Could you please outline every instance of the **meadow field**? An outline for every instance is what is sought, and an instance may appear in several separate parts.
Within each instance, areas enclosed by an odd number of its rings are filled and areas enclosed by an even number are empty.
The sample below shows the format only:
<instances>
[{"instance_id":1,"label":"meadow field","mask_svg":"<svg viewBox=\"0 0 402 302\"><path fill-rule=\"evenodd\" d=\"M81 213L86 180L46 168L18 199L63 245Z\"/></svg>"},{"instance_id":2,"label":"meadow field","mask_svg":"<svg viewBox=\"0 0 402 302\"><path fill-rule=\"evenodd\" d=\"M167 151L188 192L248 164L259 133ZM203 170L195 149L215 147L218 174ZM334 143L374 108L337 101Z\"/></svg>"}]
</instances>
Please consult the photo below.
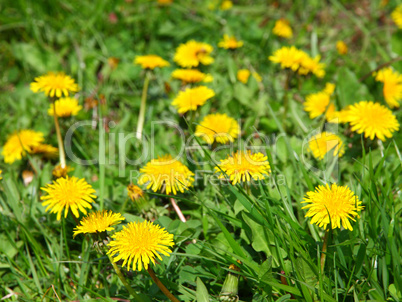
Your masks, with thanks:
<instances>
[{"instance_id":1,"label":"meadow field","mask_svg":"<svg viewBox=\"0 0 402 302\"><path fill-rule=\"evenodd\" d=\"M261 0L68 0L1 0L0 5L0 193L0 301L201 301L308 301L402 301L402 133L402 3L396 0L265 1Z\"/></svg>"}]
</instances>

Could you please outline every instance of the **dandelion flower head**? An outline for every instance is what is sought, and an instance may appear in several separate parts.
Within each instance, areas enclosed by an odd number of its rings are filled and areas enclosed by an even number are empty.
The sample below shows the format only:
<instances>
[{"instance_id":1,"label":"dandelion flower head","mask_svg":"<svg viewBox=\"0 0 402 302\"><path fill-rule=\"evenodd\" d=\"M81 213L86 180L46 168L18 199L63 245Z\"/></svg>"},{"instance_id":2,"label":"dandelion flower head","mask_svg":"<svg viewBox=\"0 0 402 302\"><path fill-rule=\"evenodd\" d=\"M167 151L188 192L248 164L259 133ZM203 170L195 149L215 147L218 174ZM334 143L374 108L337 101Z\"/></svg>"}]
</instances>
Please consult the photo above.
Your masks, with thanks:
<instances>
[{"instance_id":1,"label":"dandelion flower head","mask_svg":"<svg viewBox=\"0 0 402 302\"><path fill-rule=\"evenodd\" d=\"M204 105L207 100L215 96L215 92L211 89L205 86L200 86L193 88L188 88L184 91L180 91L176 97L171 104L177 108L178 113L182 114L188 111L194 111L200 106Z\"/></svg>"},{"instance_id":2,"label":"dandelion flower head","mask_svg":"<svg viewBox=\"0 0 402 302\"><path fill-rule=\"evenodd\" d=\"M306 100L304 104L304 110L309 113L309 118L313 119L318 117L325 113L326 119L331 120L334 116L336 110L335 106L331 100L331 95L334 91L335 85L331 83L327 83L327 84L324 90L319 92L307 95Z\"/></svg>"},{"instance_id":3,"label":"dandelion flower head","mask_svg":"<svg viewBox=\"0 0 402 302\"><path fill-rule=\"evenodd\" d=\"M78 113L82 108L82 106L78 104L78 100L75 98L68 97L64 98L60 98L60 99L55 101L56 113L58 117L68 117L77 115ZM48 115L53 116L54 114L54 105L53 102L50 106L48 110Z\"/></svg>"},{"instance_id":4,"label":"dandelion flower head","mask_svg":"<svg viewBox=\"0 0 402 302\"><path fill-rule=\"evenodd\" d=\"M237 75L237 79L241 82L245 84L247 83L251 73L250 72L248 69L240 69L239 71L238 69Z\"/></svg>"},{"instance_id":5,"label":"dandelion flower head","mask_svg":"<svg viewBox=\"0 0 402 302\"><path fill-rule=\"evenodd\" d=\"M6 142L3 148L2 154L4 157L4 162L11 164L17 160L21 160L27 153L31 153L33 148L41 145L44 140L43 133L32 130L26 129L16 132L8 137Z\"/></svg>"},{"instance_id":6,"label":"dandelion flower head","mask_svg":"<svg viewBox=\"0 0 402 302\"><path fill-rule=\"evenodd\" d=\"M211 82L212 78L212 76L208 74L206 74L198 70L194 69L176 69L171 74L172 78L180 80L185 83L196 83L203 82L208 83L206 82Z\"/></svg>"},{"instance_id":7,"label":"dandelion flower head","mask_svg":"<svg viewBox=\"0 0 402 302\"><path fill-rule=\"evenodd\" d=\"M89 213L86 217L83 218L74 230L73 237L81 233L83 234L92 233L101 233L106 231L110 231L114 230L114 226L121 223L125 218L119 213L114 213L111 211L104 210L102 211L98 211Z\"/></svg>"},{"instance_id":8,"label":"dandelion flower head","mask_svg":"<svg viewBox=\"0 0 402 302\"><path fill-rule=\"evenodd\" d=\"M232 183L234 185L241 182L250 182L252 177L253 180L261 180L266 178L270 173L271 169L266 156L260 152L252 154L248 149L247 152L238 151L227 158L223 160L221 160L219 165L215 168L215 172L220 174L218 178L225 178L225 174L229 176Z\"/></svg>"},{"instance_id":9,"label":"dandelion flower head","mask_svg":"<svg viewBox=\"0 0 402 302\"><path fill-rule=\"evenodd\" d=\"M302 203L309 203L301 209L309 209L304 217L311 217L311 224L315 224L326 229L328 224L332 223L332 229L339 228L342 226L346 229L353 230L349 220L356 221L355 219L360 217L358 213L363 209L362 203L354 193L346 186L339 186L333 183L331 187L328 184L324 185L319 185L315 191L311 191L307 193Z\"/></svg>"},{"instance_id":10,"label":"dandelion flower head","mask_svg":"<svg viewBox=\"0 0 402 302\"><path fill-rule=\"evenodd\" d=\"M164 191L168 195L172 193L176 195L178 191L183 192L193 185L194 179L194 173L189 170L186 166L177 160L173 159L171 155L165 155L165 156L154 159L147 163L144 167L140 169L141 174L138 184L141 185L148 183L147 189L151 188L153 192L160 191Z\"/></svg>"},{"instance_id":11,"label":"dandelion flower head","mask_svg":"<svg viewBox=\"0 0 402 302\"><path fill-rule=\"evenodd\" d=\"M41 189L48 194L41 197L42 205L47 206L46 211L50 209L50 213L57 213L57 220L61 219L62 212L64 209L64 217L66 218L70 209L75 217L79 217L79 211L86 215L87 213L86 208L92 208L91 204L96 196L94 195L95 191L90 184L86 183L85 179L80 179L76 177L71 177L66 176L65 178L59 178Z\"/></svg>"},{"instance_id":12,"label":"dandelion flower head","mask_svg":"<svg viewBox=\"0 0 402 302\"><path fill-rule=\"evenodd\" d=\"M135 201L144 196L144 194L143 190L139 187L133 184L131 184L127 186L127 191L129 198L133 201Z\"/></svg>"},{"instance_id":13,"label":"dandelion flower head","mask_svg":"<svg viewBox=\"0 0 402 302\"><path fill-rule=\"evenodd\" d=\"M223 39L218 43L218 47L226 49L234 49L242 47L244 44L244 42L243 41L239 41L234 37L224 34Z\"/></svg>"},{"instance_id":14,"label":"dandelion flower head","mask_svg":"<svg viewBox=\"0 0 402 302\"><path fill-rule=\"evenodd\" d=\"M143 69L148 69L153 70L158 67L160 68L165 67L170 65L169 62L168 62L159 56L151 54L152 55L136 56L136 57L134 61L134 64L140 65Z\"/></svg>"},{"instance_id":15,"label":"dandelion flower head","mask_svg":"<svg viewBox=\"0 0 402 302\"><path fill-rule=\"evenodd\" d=\"M211 144L215 141L219 143L224 144L228 142L233 142L238 136L240 131L240 127L236 120L230 117L225 114L218 114L211 114L205 117L201 123L196 128L195 135L200 137L209 144Z\"/></svg>"},{"instance_id":16,"label":"dandelion flower head","mask_svg":"<svg viewBox=\"0 0 402 302\"><path fill-rule=\"evenodd\" d=\"M391 17L395 23L398 27L398 28L402 29L402 4L398 5L391 14Z\"/></svg>"},{"instance_id":17,"label":"dandelion flower head","mask_svg":"<svg viewBox=\"0 0 402 302\"><path fill-rule=\"evenodd\" d=\"M142 222L131 222L122 228L124 229L111 236L114 240L107 245L111 248L108 253L114 258L113 261L116 262L123 259L122 267L126 266L128 270L131 269L140 271L144 268L147 269L151 261L155 266L155 257L162 261L161 255L170 257L171 250L170 248L174 245L173 238L173 234L168 233L165 229L148 221Z\"/></svg>"},{"instance_id":18,"label":"dandelion flower head","mask_svg":"<svg viewBox=\"0 0 402 302\"><path fill-rule=\"evenodd\" d=\"M174 57L174 61L180 66L186 68L196 67L200 64L206 65L210 65L215 60L209 55L213 50L212 46L206 43L199 42L191 40L186 43L179 46L176 50Z\"/></svg>"},{"instance_id":19,"label":"dandelion flower head","mask_svg":"<svg viewBox=\"0 0 402 302\"><path fill-rule=\"evenodd\" d=\"M338 54L343 55L347 54L348 50L348 47L344 41L338 40L336 43L336 47Z\"/></svg>"},{"instance_id":20,"label":"dandelion flower head","mask_svg":"<svg viewBox=\"0 0 402 302\"><path fill-rule=\"evenodd\" d=\"M402 99L402 75L396 71L394 71L391 67L387 67L382 69L375 74L375 80L383 83L384 84L383 88L383 92L384 98L388 105L392 108L399 108L400 104L399 103Z\"/></svg>"},{"instance_id":21,"label":"dandelion flower head","mask_svg":"<svg viewBox=\"0 0 402 302\"><path fill-rule=\"evenodd\" d=\"M276 21L274 27L272 31L275 35L288 39L292 38L293 37L293 33L292 29L288 20L284 19L280 19Z\"/></svg>"},{"instance_id":22,"label":"dandelion flower head","mask_svg":"<svg viewBox=\"0 0 402 302\"><path fill-rule=\"evenodd\" d=\"M333 157L342 157L345 152L345 148L342 139L338 136L332 133L323 131L323 132L318 134L312 137L309 141L308 145L309 149L313 154L316 159L323 160L325 155L333 149Z\"/></svg>"},{"instance_id":23,"label":"dandelion flower head","mask_svg":"<svg viewBox=\"0 0 402 302\"><path fill-rule=\"evenodd\" d=\"M66 75L62 72L50 72L45 75L37 77L33 80L35 81L30 84L30 89L35 93L44 92L46 96L59 98L63 95L68 98L69 93L73 93L78 92L79 88L74 79Z\"/></svg>"}]
</instances>

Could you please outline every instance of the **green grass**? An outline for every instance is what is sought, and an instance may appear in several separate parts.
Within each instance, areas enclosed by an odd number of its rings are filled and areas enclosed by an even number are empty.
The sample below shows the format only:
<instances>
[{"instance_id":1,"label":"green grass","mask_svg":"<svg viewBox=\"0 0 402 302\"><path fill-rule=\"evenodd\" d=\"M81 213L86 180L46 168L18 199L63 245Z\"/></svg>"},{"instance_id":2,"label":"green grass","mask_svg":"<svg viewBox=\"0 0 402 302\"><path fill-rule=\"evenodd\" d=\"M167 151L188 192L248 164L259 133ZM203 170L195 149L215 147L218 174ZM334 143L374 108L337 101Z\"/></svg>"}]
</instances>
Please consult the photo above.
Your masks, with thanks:
<instances>
[{"instance_id":1,"label":"green grass","mask_svg":"<svg viewBox=\"0 0 402 302\"><path fill-rule=\"evenodd\" d=\"M389 15L398 2L392 0L383 8L378 1L266 1L237 1L229 11L209 10L205 1L176 1L169 7L158 7L154 1L54 1L5 0L0 3L0 62L3 67L0 79L0 146L4 145L8 135L16 130L28 128L43 132L47 143L57 146L53 119L47 115L48 101L44 95L31 93L29 84L35 77L52 70L62 70L76 79L82 90L77 94L82 105L88 96L104 100L95 112L82 110L77 117L60 121L64 135L75 122L92 121L73 132L72 151L81 159L106 159L97 163L83 165L69 161L75 170L70 174L87 180L98 193L94 209L109 209L124 214L127 222L148 219L154 220L174 235L173 254L154 267L157 276L181 301L217 301L231 263L239 266L239 299L245 301L402 301L401 244L402 136L400 132L384 142L371 141L351 132L347 126L340 124L338 132L347 145L345 155L337 161L316 162L304 147L311 132L324 127L322 118L311 120L301 104L307 94L322 90L328 81L336 84L335 100L338 109L362 100L372 100L385 104L381 84L368 74L382 64L395 60L392 67L402 73L402 38ZM70 214L65 220L57 221L55 215L47 213L40 202L41 188L51 181L53 168L58 160L48 161L32 156L10 165L0 160L3 179L0 184L0 297L7 301L112 301L131 298L105 256L97 253L90 238L72 236L76 223ZM229 149L220 150L213 159L208 149L190 151L193 157L207 164L198 165L181 158L192 171L205 170L193 188L175 197L189 221L181 223L165 195L147 191L149 203L142 211L127 198L126 187L142 166L154 156L178 153L184 140L174 128L163 125L152 127L151 121L173 121L183 127L186 140L192 134L196 123L210 112L225 113L241 121L242 137L234 146L255 145L268 154L273 176L251 187L249 194L242 186L223 185L211 177L215 162L229 154ZM171 79L170 74L176 67L172 59L176 47L192 38L214 45L214 64L201 68L215 77L210 85L217 95L199 109L192 124L180 117L170 103L180 88L179 82ZM319 270L324 231L305 218L301 203L305 194L324 181L349 186L363 202L364 208L352 231L334 229L328 249L324 274ZM283 45L295 45L313 55L320 54L326 65L326 78L293 77L288 95L289 107L285 116L283 106L285 72L266 58ZM118 143L119 133L129 136L136 129L143 82L143 71L132 63L135 56L150 53L158 54L170 62L170 67L155 71L149 87L144 132L154 138L153 150L146 153L138 142L129 141L124 150ZM123 270L135 291L151 301L167 301L146 272ZM283 17L289 19L295 34L291 40L283 40L271 34L275 20ZM217 46L224 33L229 33L244 41L245 46L232 53ZM242 68L255 69L264 79L259 83L251 78L246 86L236 80L236 71ZM335 42L342 39L349 45L349 53L342 57L336 53ZM32 183L24 184L22 175L25 170L35 171ZM120 151L133 161L145 154L144 160L137 164L124 163ZM110 57L119 58L119 64L114 70L107 64ZM396 109L392 112L402 122L402 110ZM110 13L116 14L117 23L110 22ZM164 90L167 82L171 87L171 93Z\"/></svg>"}]
</instances>

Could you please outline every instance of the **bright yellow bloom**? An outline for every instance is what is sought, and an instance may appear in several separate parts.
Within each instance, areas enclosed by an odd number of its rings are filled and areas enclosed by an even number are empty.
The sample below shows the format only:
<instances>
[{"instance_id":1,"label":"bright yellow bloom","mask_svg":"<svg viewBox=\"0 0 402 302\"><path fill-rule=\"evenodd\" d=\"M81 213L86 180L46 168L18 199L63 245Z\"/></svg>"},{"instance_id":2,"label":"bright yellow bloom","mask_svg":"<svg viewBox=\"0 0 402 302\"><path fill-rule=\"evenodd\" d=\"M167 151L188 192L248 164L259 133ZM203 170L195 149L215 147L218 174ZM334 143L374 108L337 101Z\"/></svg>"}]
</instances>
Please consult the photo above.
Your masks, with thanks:
<instances>
[{"instance_id":1,"label":"bright yellow bloom","mask_svg":"<svg viewBox=\"0 0 402 302\"><path fill-rule=\"evenodd\" d=\"M60 98L64 93L64 96L68 97L70 92L77 92L79 89L78 85L75 82L71 77L66 75L62 72L53 73L53 72L49 72L45 75L34 78L35 82L30 83L30 89L35 93L42 92L42 90L45 94L47 96Z\"/></svg>"},{"instance_id":2,"label":"bright yellow bloom","mask_svg":"<svg viewBox=\"0 0 402 302\"><path fill-rule=\"evenodd\" d=\"M152 70L158 67L160 68L165 67L170 65L169 62L168 62L159 56L155 55L145 55L143 56L136 56L135 61L134 59L134 64L140 65L144 69L148 69Z\"/></svg>"},{"instance_id":3,"label":"bright yellow bloom","mask_svg":"<svg viewBox=\"0 0 402 302\"><path fill-rule=\"evenodd\" d=\"M175 62L182 67L186 68L197 67L200 63L204 65L208 65L213 63L214 59L209 55L213 50L212 46L206 43L199 42L192 40L184 44L181 44L176 50L174 57Z\"/></svg>"},{"instance_id":4,"label":"bright yellow bloom","mask_svg":"<svg viewBox=\"0 0 402 302\"><path fill-rule=\"evenodd\" d=\"M144 194L143 190L139 187L133 184L131 184L127 186L127 191L129 198L133 201L135 201L144 196Z\"/></svg>"},{"instance_id":5,"label":"bright yellow bloom","mask_svg":"<svg viewBox=\"0 0 402 302\"><path fill-rule=\"evenodd\" d=\"M252 72L252 75L257 82L261 82L262 81L262 77L256 72Z\"/></svg>"},{"instance_id":6,"label":"bright yellow bloom","mask_svg":"<svg viewBox=\"0 0 402 302\"><path fill-rule=\"evenodd\" d=\"M384 83L383 92L384 98L388 105L392 108L399 108L400 104L399 103L402 99L402 75L395 71L391 67L387 67L382 69L375 74L374 73L376 81L382 82Z\"/></svg>"},{"instance_id":7,"label":"bright yellow bloom","mask_svg":"<svg viewBox=\"0 0 402 302\"><path fill-rule=\"evenodd\" d=\"M332 133L323 131L323 132L318 134L312 137L309 141L308 145L309 149L313 154L316 159L323 160L325 155L330 151L333 150L333 156L335 157L339 156L340 158L345 152L345 148L342 139L338 136Z\"/></svg>"},{"instance_id":8,"label":"bright yellow bloom","mask_svg":"<svg viewBox=\"0 0 402 302\"><path fill-rule=\"evenodd\" d=\"M292 27L291 29L290 24L288 20L284 19L280 19L275 22L275 25L272 31L275 35L285 38L290 39L288 38L292 38L293 34Z\"/></svg>"},{"instance_id":9,"label":"bright yellow bloom","mask_svg":"<svg viewBox=\"0 0 402 302\"><path fill-rule=\"evenodd\" d=\"M178 191L183 192L194 183L194 174L183 164L177 160L173 159L171 155L165 155L165 156L154 159L147 163L140 171L142 174L138 182L139 186L148 183L147 189L151 188L153 192L160 191L164 192L168 195L172 192L175 196Z\"/></svg>"},{"instance_id":10,"label":"bright yellow bloom","mask_svg":"<svg viewBox=\"0 0 402 302\"><path fill-rule=\"evenodd\" d=\"M273 55L269 57L269 60L275 63L280 64L282 69L289 68L296 72L296 71L301 75L306 75L312 73L321 79L325 74L325 69L324 71L325 64L320 63L320 55L313 58L303 51L300 50L293 46L289 47L285 46L275 51Z\"/></svg>"},{"instance_id":11,"label":"bright yellow bloom","mask_svg":"<svg viewBox=\"0 0 402 302\"><path fill-rule=\"evenodd\" d=\"M199 86L194 88L188 88L184 91L180 91L176 97L171 104L177 108L178 113L182 114L188 111L195 111L198 106L204 105L207 100L216 95L213 90L205 86Z\"/></svg>"},{"instance_id":12,"label":"bright yellow bloom","mask_svg":"<svg viewBox=\"0 0 402 302\"><path fill-rule=\"evenodd\" d=\"M173 3L173 0L157 0L157 3L161 5L169 5Z\"/></svg>"},{"instance_id":13,"label":"bright yellow bloom","mask_svg":"<svg viewBox=\"0 0 402 302\"><path fill-rule=\"evenodd\" d=\"M245 84L247 83L251 73L250 72L248 69L240 69L239 71L238 69L237 75L237 79L241 82Z\"/></svg>"},{"instance_id":14,"label":"bright yellow bloom","mask_svg":"<svg viewBox=\"0 0 402 302\"><path fill-rule=\"evenodd\" d=\"M82 108L82 106L78 104L78 100L74 98L68 97L64 98L60 98L60 99L55 101L56 107L56 113L58 117L68 117L77 115L78 113ZM52 102L48 110L48 115L53 116L54 112L54 105Z\"/></svg>"},{"instance_id":15,"label":"bright yellow bloom","mask_svg":"<svg viewBox=\"0 0 402 302\"><path fill-rule=\"evenodd\" d=\"M310 224L315 224L326 229L328 224L332 224L332 229L341 228L341 224L346 229L353 230L349 220L355 221L355 217L360 218L358 213L364 208L358 198L347 186L339 186L333 183L331 187L326 183L326 186L320 185L313 191L308 192L302 203L309 203L301 209L309 208L305 216L306 217L312 217Z\"/></svg>"},{"instance_id":16,"label":"bright yellow bloom","mask_svg":"<svg viewBox=\"0 0 402 302\"><path fill-rule=\"evenodd\" d=\"M4 157L4 162L11 164L17 160L21 160L26 154L26 152L31 153L33 147L39 146L44 140L43 133L30 130L20 130L22 131L16 132L8 137L6 142L3 148L2 154Z\"/></svg>"},{"instance_id":17,"label":"bright yellow bloom","mask_svg":"<svg viewBox=\"0 0 402 302\"><path fill-rule=\"evenodd\" d=\"M247 152L239 151L233 154L226 159L219 161L221 162L215 169L215 173L220 173L219 178L225 178L225 175L228 175L233 185L237 183L244 182L250 182L252 177L253 180L260 180L265 179L265 177L269 175L271 169L266 156L260 152L253 154L248 150Z\"/></svg>"},{"instance_id":18,"label":"bright yellow bloom","mask_svg":"<svg viewBox=\"0 0 402 302\"><path fill-rule=\"evenodd\" d=\"M228 142L233 142L238 136L240 132L240 127L236 120L230 117L225 114L211 114L205 117L201 123L196 128L195 135L202 138L206 143L211 144L215 141L219 143L224 144Z\"/></svg>"},{"instance_id":19,"label":"bright yellow bloom","mask_svg":"<svg viewBox=\"0 0 402 302\"><path fill-rule=\"evenodd\" d=\"M400 4L400 5L396 7L394 11L391 13L391 17L397 26L401 29L402 29L402 4Z\"/></svg>"},{"instance_id":20,"label":"bright yellow bloom","mask_svg":"<svg viewBox=\"0 0 402 302\"><path fill-rule=\"evenodd\" d=\"M206 74L198 70L194 69L177 69L172 72L171 76L175 79L181 80L182 82L187 83L189 83L210 82L212 76L208 74Z\"/></svg>"},{"instance_id":21,"label":"bright yellow bloom","mask_svg":"<svg viewBox=\"0 0 402 302\"><path fill-rule=\"evenodd\" d=\"M335 116L335 106L330 100L331 95L335 89L335 85L327 82L326 88L320 92L307 95L306 100L304 104L304 110L309 113L309 118L313 119L325 113L326 118L328 121L332 120Z\"/></svg>"},{"instance_id":22,"label":"bright yellow bloom","mask_svg":"<svg viewBox=\"0 0 402 302\"><path fill-rule=\"evenodd\" d=\"M174 245L173 238L173 234L168 233L165 229L148 221L143 222L132 222L123 227L122 231L118 232L112 236L113 240L107 245L111 248L108 253L114 258L113 261L116 262L122 259L124 260L122 266L126 266L128 271L132 267L133 270L141 271L143 268L148 269L149 263L152 262L155 266L155 256L162 261L161 254L169 257L171 252L172 252L170 248Z\"/></svg>"},{"instance_id":23,"label":"bright yellow bloom","mask_svg":"<svg viewBox=\"0 0 402 302\"><path fill-rule=\"evenodd\" d=\"M336 43L336 48L338 52L338 54L343 55L347 54L348 50L348 47L344 41L338 40Z\"/></svg>"},{"instance_id":24,"label":"bright yellow bloom","mask_svg":"<svg viewBox=\"0 0 402 302\"><path fill-rule=\"evenodd\" d=\"M94 233L98 233L115 230L113 226L122 223L120 222L126 219L119 213L114 213L111 211L104 210L90 213L80 221L79 225L74 229L73 237L81 233L83 234Z\"/></svg>"},{"instance_id":25,"label":"bright yellow bloom","mask_svg":"<svg viewBox=\"0 0 402 302\"><path fill-rule=\"evenodd\" d=\"M0 180L2 180L3 179L1 175L2 175L2 170L0 170Z\"/></svg>"},{"instance_id":26,"label":"bright yellow bloom","mask_svg":"<svg viewBox=\"0 0 402 302\"><path fill-rule=\"evenodd\" d=\"M30 153L36 154L40 154L47 158L52 158L57 157L58 153L58 148L55 147L51 145L45 144L41 144L37 146L33 146Z\"/></svg>"},{"instance_id":27,"label":"bright yellow bloom","mask_svg":"<svg viewBox=\"0 0 402 302\"><path fill-rule=\"evenodd\" d=\"M231 9L233 6L233 2L229 0L226 0L222 1L220 8L223 11Z\"/></svg>"},{"instance_id":28,"label":"bright yellow bloom","mask_svg":"<svg viewBox=\"0 0 402 302\"><path fill-rule=\"evenodd\" d=\"M83 179L79 179L75 177L57 178L53 183L41 188L44 191L49 194L41 197L43 201L42 205L47 206L46 211L51 209L50 213L57 213L57 220L61 219L62 212L64 209L64 217L66 218L70 208L75 217L79 218L79 210L86 215L87 213L86 208L92 208L91 204L96 196L94 195L95 191L90 184L89 184Z\"/></svg>"},{"instance_id":29,"label":"bright yellow bloom","mask_svg":"<svg viewBox=\"0 0 402 302\"><path fill-rule=\"evenodd\" d=\"M223 39L218 43L218 47L228 49L234 49L242 47L244 43L243 41L239 41L234 37L230 37L229 35L225 34L224 33Z\"/></svg>"},{"instance_id":30,"label":"bright yellow bloom","mask_svg":"<svg viewBox=\"0 0 402 302\"><path fill-rule=\"evenodd\" d=\"M398 131L400 126L396 118L389 109L382 105L371 101L362 101L353 105L349 106L345 115L345 122L349 122L352 130L357 132L359 134L364 133L364 137L369 138L372 140L376 137L383 141L392 137L394 131Z\"/></svg>"}]
</instances>

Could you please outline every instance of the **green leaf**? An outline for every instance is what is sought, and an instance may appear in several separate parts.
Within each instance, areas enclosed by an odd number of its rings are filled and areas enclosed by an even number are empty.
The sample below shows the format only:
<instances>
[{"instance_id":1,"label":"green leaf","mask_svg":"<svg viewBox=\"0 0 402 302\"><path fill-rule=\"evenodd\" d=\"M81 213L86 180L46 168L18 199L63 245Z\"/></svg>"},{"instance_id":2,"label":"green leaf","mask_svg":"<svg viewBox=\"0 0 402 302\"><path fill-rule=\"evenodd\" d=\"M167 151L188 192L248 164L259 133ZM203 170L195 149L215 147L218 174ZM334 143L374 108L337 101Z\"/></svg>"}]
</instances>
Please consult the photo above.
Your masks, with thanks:
<instances>
[{"instance_id":1,"label":"green leaf","mask_svg":"<svg viewBox=\"0 0 402 302\"><path fill-rule=\"evenodd\" d=\"M198 302L208 302L209 300L209 296L208 291L206 287L199 277L197 277L197 279L196 300Z\"/></svg>"},{"instance_id":2,"label":"green leaf","mask_svg":"<svg viewBox=\"0 0 402 302\"><path fill-rule=\"evenodd\" d=\"M393 52L401 56L402 56L402 31L397 31L392 35L391 40L391 47Z\"/></svg>"},{"instance_id":3,"label":"green leaf","mask_svg":"<svg viewBox=\"0 0 402 302\"><path fill-rule=\"evenodd\" d=\"M336 89L341 107L343 108L349 105L365 100L373 100L373 98L369 92L366 86L362 83L360 83L354 72L347 68L348 67L344 67L339 70L338 75L337 87Z\"/></svg>"}]
</instances>

